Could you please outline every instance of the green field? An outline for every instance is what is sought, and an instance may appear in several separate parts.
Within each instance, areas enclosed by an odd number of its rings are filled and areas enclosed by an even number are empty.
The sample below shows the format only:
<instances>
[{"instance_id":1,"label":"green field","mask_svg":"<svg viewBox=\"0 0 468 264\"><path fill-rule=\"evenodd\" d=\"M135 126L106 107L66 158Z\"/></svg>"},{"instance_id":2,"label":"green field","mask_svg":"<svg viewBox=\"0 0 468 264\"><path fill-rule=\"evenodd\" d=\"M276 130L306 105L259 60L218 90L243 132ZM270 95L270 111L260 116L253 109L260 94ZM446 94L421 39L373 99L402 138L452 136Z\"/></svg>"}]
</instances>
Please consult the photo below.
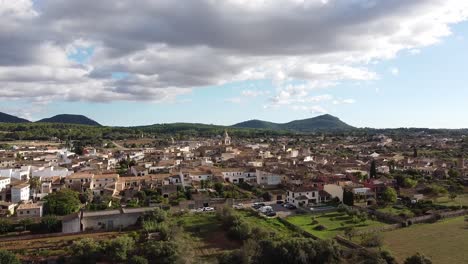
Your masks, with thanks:
<instances>
[{"instance_id":1,"label":"green field","mask_svg":"<svg viewBox=\"0 0 468 264\"><path fill-rule=\"evenodd\" d=\"M224 252L236 249L241 247L242 242L230 240L223 229L220 221L217 217L215 213L197 213L193 214L185 214L174 219L181 224L188 234L189 238L193 243L193 246L197 260L197 263L216 263L216 257L220 254ZM276 218L267 218L256 215L256 213L248 210L240 210L235 212L243 217L241 218L248 223L252 228L259 227L269 231L275 232L278 236L294 236L298 234L286 226Z\"/></svg>"},{"instance_id":2,"label":"green field","mask_svg":"<svg viewBox=\"0 0 468 264\"><path fill-rule=\"evenodd\" d=\"M447 196L445 196L437 198L434 199L434 203L437 204L448 206L468 206L468 194L460 194L453 200L452 200Z\"/></svg>"},{"instance_id":3,"label":"green field","mask_svg":"<svg viewBox=\"0 0 468 264\"><path fill-rule=\"evenodd\" d=\"M387 206L389 207L381 208L380 208L376 210L385 213L391 214L397 216L398 216L403 213L409 217L413 217L414 215L414 213L410 210L407 208L400 209L392 207L393 206Z\"/></svg>"},{"instance_id":4,"label":"green field","mask_svg":"<svg viewBox=\"0 0 468 264\"><path fill-rule=\"evenodd\" d=\"M458 217L431 224L422 224L387 232L383 232L384 236L384 244L387 249L391 251L401 264L405 258L419 252L431 258L434 264L441 263L439 264L451 263L455 264L460 263L468 263L468 232L467 225L464 221L464 217Z\"/></svg>"},{"instance_id":5,"label":"green field","mask_svg":"<svg viewBox=\"0 0 468 264\"><path fill-rule=\"evenodd\" d=\"M385 224L380 222L371 220L369 219L363 222L356 224L351 221L351 217L343 213L333 212L329 213L314 215L308 214L304 215L300 215L289 217L286 220L295 225L300 227L306 231L322 239L330 239L334 237L339 234L343 235L345 228L349 227L353 227L359 230L373 227L384 226ZM318 225L322 225L326 227L326 230L320 231L313 229ZM318 224L312 224L312 219L313 215L318 222Z\"/></svg>"}]
</instances>

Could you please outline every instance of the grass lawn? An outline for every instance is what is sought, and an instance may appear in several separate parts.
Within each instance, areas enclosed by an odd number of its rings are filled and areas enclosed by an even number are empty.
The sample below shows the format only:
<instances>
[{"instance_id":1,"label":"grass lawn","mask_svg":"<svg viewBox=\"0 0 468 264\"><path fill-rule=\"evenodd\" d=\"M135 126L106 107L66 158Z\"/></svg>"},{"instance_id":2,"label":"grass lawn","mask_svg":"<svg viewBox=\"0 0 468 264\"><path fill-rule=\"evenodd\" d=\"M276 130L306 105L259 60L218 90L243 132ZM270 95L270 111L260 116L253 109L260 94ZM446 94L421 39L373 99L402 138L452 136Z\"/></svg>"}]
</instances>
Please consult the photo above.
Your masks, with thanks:
<instances>
[{"instance_id":1,"label":"grass lawn","mask_svg":"<svg viewBox=\"0 0 468 264\"><path fill-rule=\"evenodd\" d=\"M385 213L391 214L397 216L398 216L403 213L409 217L413 217L414 215L414 213L410 210L407 208L401 209L395 208L391 206L388 206L384 208L380 208L376 210Z\"/></svg>"},{"instance_id":2,"label":"grass lawn","mask_svg":"<svg viewBox=\"0 0 468 264\"><path fill-rule=\"evenodd\" d=\"M359 229L363 229L380 226L384 226L385 224L380 222L368 219L364 222L356 224L352 223L351 218L347 215L343 213L335 212L328 213L315 215L310 214L293 216L287 218L286 220L293 224L298 226L310 233L322 239L330 239L334 237L339 234L343 235L345 227L354 227L359 230ZM318 225L323 225L328 229L320 231L313 229ZM320 223L313 225L312 223L312 215Z\"/></svg>"},{"instance_id":3,"label":"grass lawn","mask_svg":"<svg viewBox=\"0 0 468 264\"><path fill-rule=\"evenodd\" d=\"M460 194L453 200L451 200L448 196L438 197L440 198L435 198L433 202L436 204L438 204L448 206L468 206L468 194Z\"/></svg>"},{"instance_id":4,"label":"grass lawn","mask_svg":"<svg viewBox=\"0 0 468 264\"><path fill-rule=\"evenodd\" d=\"M468 263L468 230L464 221L464 217L459 217L442 221L432 224L420 224L405 228L387 232L383 232L384 236L384 242L385 248L389 249L401 264L405 258L419 252L431 258L434 264L457 263Z\"/></svg>"}]
</instances>

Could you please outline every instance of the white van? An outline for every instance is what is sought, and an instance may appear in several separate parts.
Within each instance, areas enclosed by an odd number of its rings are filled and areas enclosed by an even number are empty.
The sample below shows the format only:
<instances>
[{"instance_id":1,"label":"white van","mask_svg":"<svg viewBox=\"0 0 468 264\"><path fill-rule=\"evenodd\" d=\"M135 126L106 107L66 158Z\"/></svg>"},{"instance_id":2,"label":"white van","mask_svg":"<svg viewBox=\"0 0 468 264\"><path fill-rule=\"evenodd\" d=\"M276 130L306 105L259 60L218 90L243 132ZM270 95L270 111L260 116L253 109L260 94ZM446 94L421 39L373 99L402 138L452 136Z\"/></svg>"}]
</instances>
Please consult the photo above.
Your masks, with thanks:
<instances>
[{"instance_id":1,"label":"white van","mask_svg":"<svg viewBox=\"0 0 468 264\"><path fill-rule=\"evenodd\" d=\"M262 207L258 210L262 213L264 213L268 212L273 211L273 208L270 206L264 206Z\"/></svg>"}]
</instances>

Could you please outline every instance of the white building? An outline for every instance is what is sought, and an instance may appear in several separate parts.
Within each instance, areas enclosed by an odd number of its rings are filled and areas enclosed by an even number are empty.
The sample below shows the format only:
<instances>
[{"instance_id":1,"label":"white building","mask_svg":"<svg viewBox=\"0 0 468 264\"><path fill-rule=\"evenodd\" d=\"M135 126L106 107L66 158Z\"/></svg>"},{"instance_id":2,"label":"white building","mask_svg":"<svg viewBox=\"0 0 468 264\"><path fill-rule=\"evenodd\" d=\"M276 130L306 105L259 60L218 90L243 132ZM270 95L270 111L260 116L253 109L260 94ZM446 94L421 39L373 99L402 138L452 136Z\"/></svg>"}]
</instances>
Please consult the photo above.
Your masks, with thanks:
<instances>
[{"instance_id":1,"label":"white building","mask_svg":"<svg viewBox=\"0 0 468 264\"><path fill-rule=\"evenodd\" d=\"M11 199L12 203L18 203L21 201L28 201L30 196L30 187L29 183L25 182L18 184L11 187Z\"/></svg>"},{"instance_id":2,"label":"white building","mask_svg":"<svg viewBox=\"0 0 468 264\"><path fill-rule=\"evenodd\" d=\"M10 185L11 182L11 178L7 177L0 177L0 191L2 191L6 189L8 185Z\"/></svg>"},{"instance_id":3,"label":"white building","mask_svg":"<svg viewBox=\"0 0 468 264\"><path fill-rule=\"evenodd\" d=\"M256 177L256 172L250 172L239 169L233 169L231 170L227 170L223 172L222 173L223 179L226 181L237 184L237 183L248 182L255 182L257 178Z\"/></svg>"},{"instance_id":4,"label":"white building","mask_svg":"<svg viewBox=\"0 0 468 264\"><path fill-rule=\"evenodd\" d=\"M256 170L256 180L258 185L265 186L275 186L281 184L283 178L281 175L274 173L258 170Z\"/></svg>"},{"instance_id":5,"label":"white building","mask_svg":"<svg viewBox=\"0 0 468 264\"><path fill-rule=\"evenodd\" d=\"M306 206L310 204L316 204L320 201L319 198L319 191L317 188L311 187L302 186L297 188L293 189L287 191L287 197L286 201L291 204L293 204L297 206Z\"/></svg>"},{"instance_id":6,"label":"white building","mask_svg":"<svg viewBox=\"0 0 468 264\"><path fill-rule=\"evenodd\" d=\"M17 217L21 218L34 217L42 217L43 213L43 208L42 204L34 203L27 203L23 204L20 204L16 210L16 213Z\"/></svg>"},{"instance_id":7,"label":"white building","mask_svg":"<svg viewBox=\"0 0 468 264\"><path fill-rule=\"evenodd\" d=\"M45 178L56 177L64 178L74 173L66 168L58 167L50 166L52 167L41 168L37 168L32 170L32 177L40 177L41 179Z\"/></svg>"}]
</instances>

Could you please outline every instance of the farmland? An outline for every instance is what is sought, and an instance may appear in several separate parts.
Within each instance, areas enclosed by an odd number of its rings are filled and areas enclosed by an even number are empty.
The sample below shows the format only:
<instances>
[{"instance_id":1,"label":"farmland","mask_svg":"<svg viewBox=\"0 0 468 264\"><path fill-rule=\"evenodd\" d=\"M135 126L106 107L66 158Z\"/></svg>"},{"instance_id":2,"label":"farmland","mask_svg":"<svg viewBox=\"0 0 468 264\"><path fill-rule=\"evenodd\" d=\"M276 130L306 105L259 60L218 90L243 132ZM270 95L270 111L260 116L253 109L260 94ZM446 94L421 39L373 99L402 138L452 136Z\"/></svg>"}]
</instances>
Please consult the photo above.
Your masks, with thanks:
<instances>
[{"instance_id":1,"label":"farmland","mask_svg":"<svg viewBox=\"0 0 468 264\"><path fill-rule=\"evenodd\" d=\"M357 230L362 229L381 226L386 225L380 222L368 219L366 221L358 223L353 223L352 218L346 214L337 212L331 212L333 213L328 213L316 215L311 215L310 214L293 216L286 219L289 222L322 239L330 239L340 234L342 235L344 233L344 229L348 227L353 227L357 229ZM326 227L326 229L321 231L315 229L318 225L322 225ZM313 225L312 220L312 216L314 216L314 219L319 222Z\"/></svg>"},{"instance_id":2,"label":"farmland","mask_svg":"<svg viewBox=\"0 0 468 264\"><path fill-rule=\"evenodd\" d=\"M458 217L431 224L423 224L415 225L410 227L387 232L384 232L384 246L401 262L407 257L419 252L430 257L435 264L452 263L468 263L468 256L467 252L468 244L468 230L464 221L464 217Z\"/></svg>"}]
</instances>

